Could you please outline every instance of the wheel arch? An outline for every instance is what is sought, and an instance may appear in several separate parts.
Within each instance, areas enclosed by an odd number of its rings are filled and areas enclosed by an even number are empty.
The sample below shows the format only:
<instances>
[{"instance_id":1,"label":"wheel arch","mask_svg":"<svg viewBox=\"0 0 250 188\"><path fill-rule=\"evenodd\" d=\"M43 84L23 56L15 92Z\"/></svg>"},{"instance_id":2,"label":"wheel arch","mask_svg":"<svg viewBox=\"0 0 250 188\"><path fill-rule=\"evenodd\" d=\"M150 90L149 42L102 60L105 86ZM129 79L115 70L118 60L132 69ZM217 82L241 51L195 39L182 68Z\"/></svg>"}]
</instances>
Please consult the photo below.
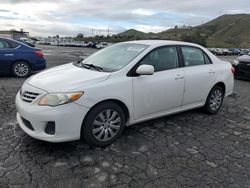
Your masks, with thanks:
<instances>
[{"instance_id":1,"label":"wheel arch","mask_svg":"<svg viewBox=\"0 0 250 188\"><path fill-rule=\"evenodd\" d=\"M214 88L215 86L219 86L223 89L223 93L225 96L226 90L226 86L224 82L220 81L221 82L217 82L212 88ZM210 92L212 90L211 88Z\"/></svg>"},{"instance_id":2,"label":"wheel arch","mask_svg":"<svg viewBox=\"0 0 250 188\"><path fill-rule=\"evenodd\" d=\"M102 103L108 102L112 102L115 103L121 107L125 114L126 124L129 122L130 117L130 113L128 108L126 104L120 100L116 99L107 99L103 100L97 103L90 108L84 118L82 122L81 129L81 136L82 134L83 126L84 122L86 119L86 118L92 109L97 106L101 104Z\"/></svg>"},{"instance_id":3,"label":"wheel arch","mask_svg":"<svg viewBox=\"0 0 250 188\"><path fill-rule=\"evenodd\" d=\"M210 93L215 86L219 86L222 87L223 91L224 98L225 96L226 90L226 86L224 82L220 81L217 82L217 83L212 86L210 90L209 89L205 99L203 103L205 106L205 104Z\"/></svg>"},{"instance_id":4,"label":"wheel arch","mask_svg":"<svg viewBox=\"0 0 250 188\"><path fill-rule=\"evenodd\" d=\"M28 64L31 70L32 68L32 66L30 62L26 60L22 59L18 59L16 60L11 63L10 70L9 70L11 73L11 70L14 64L18 62L24 62Z\"/></svg>"}]
</instances>

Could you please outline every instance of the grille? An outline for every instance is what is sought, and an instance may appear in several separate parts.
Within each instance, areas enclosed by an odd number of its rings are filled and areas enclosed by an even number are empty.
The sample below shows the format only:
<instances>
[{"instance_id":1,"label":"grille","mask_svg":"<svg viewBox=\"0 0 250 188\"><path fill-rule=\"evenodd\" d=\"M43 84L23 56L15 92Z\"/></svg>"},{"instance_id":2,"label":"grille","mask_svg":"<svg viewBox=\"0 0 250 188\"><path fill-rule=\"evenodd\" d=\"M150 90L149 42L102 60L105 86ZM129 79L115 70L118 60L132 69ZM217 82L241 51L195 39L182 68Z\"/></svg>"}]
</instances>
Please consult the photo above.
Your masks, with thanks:
<instances>
[{"instance_id":1,"label":"grille","mask_svg":"<svg viewBox=\"0 0 250 188\"><path fill-rule=\"evenodd\" d=\"M22 100L26 102L30 103L36 99L40 94L39 93L29 92L30 91L26 91L22 93L21 96Z\"/></svg>"},{"instance_id":2,"label":"grille","mask_svg":"<svg viewBox=\"0 0 250 188\"><path fill-rule=\"evenodd\" d=\"M239 64L239 68L241 71L250 72L250 64L249 66L250 62L244 62L240 61Z\"/></svg>"}]
</instances>

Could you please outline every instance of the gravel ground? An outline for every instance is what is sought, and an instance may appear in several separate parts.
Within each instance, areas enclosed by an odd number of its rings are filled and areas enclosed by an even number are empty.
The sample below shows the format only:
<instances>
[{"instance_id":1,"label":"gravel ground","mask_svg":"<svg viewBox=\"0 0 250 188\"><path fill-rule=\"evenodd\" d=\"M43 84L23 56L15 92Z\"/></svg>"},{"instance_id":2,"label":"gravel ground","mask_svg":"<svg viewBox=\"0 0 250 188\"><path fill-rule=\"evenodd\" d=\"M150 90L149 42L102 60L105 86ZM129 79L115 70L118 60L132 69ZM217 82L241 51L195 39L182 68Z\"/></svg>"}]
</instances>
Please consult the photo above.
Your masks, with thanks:
<instances>
[{"instance_id":1,"label":"gravel ground","mask_svg":"<svg viewBox=\"0 0 250 188\"><path fill-rule=\"evenodd\" d=\"M30 138L18 126L15 119L14 97L24 80L10 77L0 77L0 187L118 187L202 187L235 187L246 188L250 187L250 82L235 80L235 95L225 99L223 106L218 114L210 116L205 114L200 110L195 110L142 123L126 128L124 135L112 145L105 148L96 148L90 147L81 141L70 142L59 144L48 143ZM87 56L96 51L91 49L58 47L41 46L45 52L49 67L80 59L80 56ZM232 61L234 57L220 57Z\"/></svg>"}]
</instances>

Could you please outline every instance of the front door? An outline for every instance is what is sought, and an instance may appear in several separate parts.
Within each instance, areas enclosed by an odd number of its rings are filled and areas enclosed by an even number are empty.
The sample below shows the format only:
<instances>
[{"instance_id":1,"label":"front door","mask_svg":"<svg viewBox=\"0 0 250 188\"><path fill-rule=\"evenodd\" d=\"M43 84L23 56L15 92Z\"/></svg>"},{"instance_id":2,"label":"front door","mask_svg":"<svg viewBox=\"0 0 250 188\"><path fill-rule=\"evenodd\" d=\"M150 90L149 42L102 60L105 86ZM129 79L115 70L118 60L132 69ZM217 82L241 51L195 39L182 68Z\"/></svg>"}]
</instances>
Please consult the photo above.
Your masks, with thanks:
<instances>
[{"instance_id":1,"label":"front door","mask_svg":"<svg viewBox=\"0 0 250 188\"><path fill-rule=\"evenodd\" d=\"M179 62L178 55L176 47L162 47L154 50L150 52L144 57L139 65L146 64L154 66L155 71L153 75L141 75L133 78L133 85L134 107L134 116L135 120L138 120L163 113L172 110L180 108L182 102L184 87L184 75L183 68L179 68Z\"/></svg>"}]
</instances>

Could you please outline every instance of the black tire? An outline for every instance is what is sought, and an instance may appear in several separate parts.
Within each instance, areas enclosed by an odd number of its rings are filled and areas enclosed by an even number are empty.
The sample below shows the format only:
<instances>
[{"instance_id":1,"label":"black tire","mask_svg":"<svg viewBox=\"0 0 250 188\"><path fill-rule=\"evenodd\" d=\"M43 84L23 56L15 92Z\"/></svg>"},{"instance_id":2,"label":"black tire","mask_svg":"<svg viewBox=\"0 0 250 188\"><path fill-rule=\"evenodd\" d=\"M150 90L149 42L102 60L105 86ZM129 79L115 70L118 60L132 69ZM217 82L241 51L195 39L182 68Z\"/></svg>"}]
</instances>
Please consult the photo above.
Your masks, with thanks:
<instances>
[{"instance_id":1,"label":"black tire","mask_svg":"<svg viewBox=\"0 0 250 188\"><path fill-rule=\"evenodd\" d=\"M103 147L110 145L113 142L119 137L120 137L124 129L126 120L124 112L122 108L117 104L113 102L103 102L94 107L90 111L87 115L83 123L81 132L81 136L87 144L94 146ZM100 114L106 112L107 110L111 110L110 114L113 111L117 112L118 115L115 117L120 117L120 125L119 123L120 128L119 129L113 137L108 140L104 140L102 141L97 139L93 132L94 132L94 129L98 129L102 127L104 127L104 123L102 126L98 125L94 125L94 121L98 119ZM101 132L97 132L97 135L102 132L102 130L99 131ZM105 118L109 119L107 114ZM102 134L103 137L104 135L107 132L103 133ZM99 128L95 128L95 126L99 126ZM106 127L106 129L110 129L110 127ZM109 131L109 135L111 136L111 134ZM111 130L114 131L114 129Z\"/></svg>"},{"instance_id":2,"label":"black tire","mask_svg":"<svg viewBox=\"0 0 250 188\"><path fill-rule=\"evenodd\" d=\"M11 68L11 74L16 77L23 78L29 76L31 73L31 69L28 63L27 63L23 61L18 61L14 63ZM18 67L20 71L18 73ZM20 69L21 68L23 69Z\"/></svg>"},{"instance_id":3,"label":"black tire","mask_svg":"<svg viewBox=\"0 0 250 188\"><path fill-rule=\"evenodd\" d=\"M215 114L219 111L221 106L223 102L224 96L224 91L222 87L218 85L217 85L213 87L210 92L206 100L206 102L204 108L205 112L209 114ZM216 92L221 94L221 99L219 103L218 104L218 100L215 106L213 107L215 108L211 107L214 106L212 105L213 101L212 102L213 98L213 94L214 96Z\"/></svg>"}]
</instances>

